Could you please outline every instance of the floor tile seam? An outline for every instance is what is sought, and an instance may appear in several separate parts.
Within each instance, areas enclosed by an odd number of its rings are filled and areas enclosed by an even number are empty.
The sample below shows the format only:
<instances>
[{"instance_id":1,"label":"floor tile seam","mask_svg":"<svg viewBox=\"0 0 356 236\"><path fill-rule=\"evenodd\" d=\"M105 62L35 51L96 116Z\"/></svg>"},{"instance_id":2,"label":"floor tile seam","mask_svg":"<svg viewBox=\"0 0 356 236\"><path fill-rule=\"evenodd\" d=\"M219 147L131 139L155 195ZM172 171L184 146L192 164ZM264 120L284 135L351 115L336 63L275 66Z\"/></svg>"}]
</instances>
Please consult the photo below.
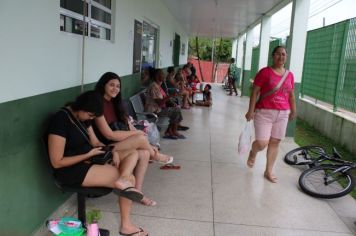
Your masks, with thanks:
<instances>
[{"instance_id":1,"label":"floor tile seam","mask_svg":"<svg viewBox=\"0 0 356 236\"><path fill-rule=\"evenodd\" d=\"M314 229L300 228L279 227L274 226L262 225L244 224L230 223L218 222L214 220L214 224L221 224L239 226L247 226L251 227L268 228L277 229L288 230L292 230L307 231L325 233L336 233L343 234L352 235L352 233L351 231L347 232L335 231L318 230ZM347 229L349 229L348 226Z\"/></svg>"},{"instance_id":2,"label":"floor tile seam","mask_svg":"<svg viewBox=\"0 0 356 236\"><path fill-rule=\"evenodd\" d=\"M216 234L215 225L214 221L215 217L214 212L215 212L214 203L214 187L213 170L213 165L212 148L212 144L211 125L209 125L209 138L210 162L210 168L211 174L210 172L211 187L210 185L211 191L211 197L212 203L211 201L212 206L212 210L213 228L213 235L215 236Z\"/></svg>"},{"instance_id":3,"label":"floor tile seam","mask_svg":"<svg viewBox=\"0 0 356 236\"><path fill-rule=\"evenodd\" d=\"M152 218L165 219L169 220L173 220L186 221L192 222L209 223L213 223L211 224L215 223L213 221L199 220L190 219L182 218L168 217L164 217L160 216L150 215L140 214L132 213L131 216L136 216Z\"/></svg>"},{"instance_id":4,"label":"floor tile seam","mask_svg":"<svg viewBox=\"0 0 356 236\"><path fill-rule=\"evenodd\" d=\"M207 223L214 223L213 220L199 220L183 218L167 217L160 216L154 215L141 214L135 213L131 213L130 216L138 216L154 218L165 219L179 220L184 221L198 222ZM120 214L120 211L112 211L104 210L100 209L101 212L104 213Z\"/></svg>"}]
</instances>

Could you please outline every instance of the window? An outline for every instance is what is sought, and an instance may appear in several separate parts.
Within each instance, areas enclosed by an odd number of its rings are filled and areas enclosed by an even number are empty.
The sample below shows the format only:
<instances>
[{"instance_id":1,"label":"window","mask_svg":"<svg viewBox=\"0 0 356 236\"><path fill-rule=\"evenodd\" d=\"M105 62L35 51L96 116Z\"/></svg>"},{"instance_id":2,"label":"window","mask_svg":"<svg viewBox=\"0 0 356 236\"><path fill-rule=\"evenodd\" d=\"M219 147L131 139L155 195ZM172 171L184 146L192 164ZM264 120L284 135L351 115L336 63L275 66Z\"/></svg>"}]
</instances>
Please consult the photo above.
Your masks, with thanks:
<instances>
[{"instance_id":1,"label":"window","mask_svg":"<svg viewBox=\"0 0 356 236\"><path fill-rule=\"evenodd\" d=\"M149 66L154 67L156 67L157 60L156 59L156 53L158 33L158 29L156 28L152 25L147 22L144 21L143 24L142 45L142 68L145 68Z\"/></svg>"},{"instance_id":2,"label":"window","mask_svg":"<svg viewBox=\"0 0 356 236\"><path fill-rule=\"evenodd\" d=\"M79 0L60 0L60 30L66 32L82 35L85 27L85 35L88 36L107 40L111 40L112 18L112 5L111 0L85 0L87 1ZM83 14L84 6L86 10L85 13L85 24L83 24Z\"/></svg>"}]
</instances>

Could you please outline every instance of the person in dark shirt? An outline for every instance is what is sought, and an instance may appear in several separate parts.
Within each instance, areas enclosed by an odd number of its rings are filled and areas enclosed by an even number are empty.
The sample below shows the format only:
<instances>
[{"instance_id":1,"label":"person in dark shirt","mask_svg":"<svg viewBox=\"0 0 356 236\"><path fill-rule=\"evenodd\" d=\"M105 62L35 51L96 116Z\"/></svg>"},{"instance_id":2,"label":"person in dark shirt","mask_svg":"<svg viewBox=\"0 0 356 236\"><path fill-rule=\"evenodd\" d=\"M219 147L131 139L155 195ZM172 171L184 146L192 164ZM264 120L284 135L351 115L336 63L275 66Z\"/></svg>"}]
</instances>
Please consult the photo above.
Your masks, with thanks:
<instances>
[{"instance_id":1,"label":"person in dark shirt","mask_svg":"<svg viewBox=\"0 0 356 236\"><path fill-rule=\"evenodd\" d=\"M196 103L197 106L206 106L208 107L212 105L212 97L210 89L211 91L211 86L212 85L208 84L204 87L203 93L202 91L203 95L203 100L197 100Z\"/></svg>"},{"instance_id":2,"label":"person in dark shirt","mask_svg":"<svg viewBox=\"0 0 356 236\"><path fill-rule=\"evenodd\" d=\"M91 120L103 113L102 102L102 97L94 91L88 91L78 96L74 102L63 108L54 115L51 120L48 131L48 150L50 161L54 171L55 178L63 184L68 186L99 187L106 187L118 189L120 193L119 201L121 221L120 228L120 232L125 234L135 232L142 230L131 222L130 216L132 200L140 202L144 195L138 190L134 188L134 177L132 173L136 165L138 158L138 154L136 150L130 149L123 151L113 151L113 164L108 164L98 165L91 162L92 157L106 153L103 150L103 145L96 137L91 125Z\"/></svg>"}]
</instances>

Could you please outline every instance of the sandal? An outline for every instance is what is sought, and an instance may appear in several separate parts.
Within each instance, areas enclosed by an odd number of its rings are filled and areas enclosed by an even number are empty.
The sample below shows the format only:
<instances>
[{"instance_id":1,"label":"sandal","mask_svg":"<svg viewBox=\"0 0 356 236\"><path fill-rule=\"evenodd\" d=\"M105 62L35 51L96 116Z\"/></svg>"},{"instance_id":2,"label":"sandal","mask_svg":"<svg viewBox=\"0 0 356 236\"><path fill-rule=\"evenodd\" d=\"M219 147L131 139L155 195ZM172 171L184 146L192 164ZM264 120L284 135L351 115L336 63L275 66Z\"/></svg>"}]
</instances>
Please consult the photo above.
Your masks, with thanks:
<instances>
[{"instance_id":1,"label":"sandal","mask_svg":"<svg viewBox=\"0 0 356 236\"><path fill-rule=\"evenodd\" d=\"M133 201L137 202L141 202L141 201L143 198L144 197L143 194L137 191L134 191L137 190L133 187L128 187L122 190L119 190L119 195ZM132 189L134 190L130 190L131 189Z\"/></svg>"},{"instance_id":2,"label":"sandal","mask_svg":"<svg viewBox=\"0 0 356 236\"><path fill-rule=\"evenodd\" d=\"M153 149L155 153L155 154L151 160L154 162L165 165L165 164L169 164L173 163L174 157L166 155L159 153L157 149ZM162 155L161 156L163 155L167 157L168 158L167 161L163 161L159 159L158 155Z\"/></svg>"},{"instance_id":3,"label":"sandal","mask_svg":"<svg viewBox=\"0 0 356 236\"><path fill-rule=\"evenodd\" d=\"M176 169L177 170L181 168L181 166L172 164L168 164L161 166L160 169L165 170L172 169Z\"/></svg>"},{"instance_id":4,"label":"sandal","mask_svg":"<svg viewBox=\"0 0 356 236\"><path fill-rule=\"evenodd\" d=\"M168 161L164 162L159 160L153 160L153 162L157 162L156 163L165 165L172 164L174 160L174 157L170 156L168 157Z\"/></svg>"},{"instance_id":5,"label":"sandal","mask_svg":"<svg viewBox=\"0 0 356 236\"><path fill-rule=\"evenodd\" d=\"M142 235L140 234L144 232L144 231L141 227L138 229L140 230L132 233L124 233L120 231L119 234L123 236L134 236L138 235L136 236ZM143 236L148 236L148 234L147 234Z\"/></svg>"},{"instance_id":6,"label":"sandal","mask_svg":"<svg viewBox=\"0 0 356 236\"><path fill-rule=\"evenodd\" d=\"M178 130L185 131L189 129L189 127L185 126L179 125L177 129Z\"/></svg>"},{"instance_id":7,"label":"sandal","mask_svg":"<svg viewBox=\"0 0 356 236\"><path fill-rule=\"evenodd\" d=\"M178 139L185 139L187 138L183 135L181 134L177 134L179 135L176 135Z\"/></svg>"},{"instance_id":8,"label":"sandal","mask_svg":"<svg viewBox=\"0 0 356 236\"><path fill-rule=\"evenodd\" d=\"M162 138L167 139L171 139L176 140L179 138L173 135L172 135L167 134L162 137Z\"/></svg>"}]
</instances>

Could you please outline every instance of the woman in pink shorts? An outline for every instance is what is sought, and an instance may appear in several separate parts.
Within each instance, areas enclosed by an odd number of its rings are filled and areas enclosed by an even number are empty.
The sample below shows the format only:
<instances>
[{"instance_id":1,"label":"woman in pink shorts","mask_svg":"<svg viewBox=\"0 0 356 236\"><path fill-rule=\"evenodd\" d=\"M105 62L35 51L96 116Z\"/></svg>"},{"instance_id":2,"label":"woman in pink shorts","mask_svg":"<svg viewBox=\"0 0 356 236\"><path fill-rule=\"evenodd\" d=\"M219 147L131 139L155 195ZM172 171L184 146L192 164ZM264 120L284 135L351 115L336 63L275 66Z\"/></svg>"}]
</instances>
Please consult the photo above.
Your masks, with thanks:
<instances>
[{"instance_id":1,"label":"woman in pink shorts","mask_svg":"<svg viewBox=\"0 0 356 236\"><path fill-rule=\"evenodd\" d=\"M252 94L250 98L249 109L245 116L248 122L249 121L254 118L255 134L255 140L252 145L247 162L247 165L251 168L253 167L257 153L262 150L267 146L267 158L266 169L263 176L268 180L274 183L278 180L273 173L273 167L278 153L279 143L285 136L288 120L294 119L296 115L296 106L294 92L294 77L292 73L287 71L284 67L286 61L287 55L286 49L282 46L278 46L272 51L273 65L270 67L266 67L260 70L257 74L254 81ZM265 94L274 89L285 73L287 77L279 89L272 93L264 97ZM261 99L257 102L259 96Z\"/></svg>"}]
</instances>

